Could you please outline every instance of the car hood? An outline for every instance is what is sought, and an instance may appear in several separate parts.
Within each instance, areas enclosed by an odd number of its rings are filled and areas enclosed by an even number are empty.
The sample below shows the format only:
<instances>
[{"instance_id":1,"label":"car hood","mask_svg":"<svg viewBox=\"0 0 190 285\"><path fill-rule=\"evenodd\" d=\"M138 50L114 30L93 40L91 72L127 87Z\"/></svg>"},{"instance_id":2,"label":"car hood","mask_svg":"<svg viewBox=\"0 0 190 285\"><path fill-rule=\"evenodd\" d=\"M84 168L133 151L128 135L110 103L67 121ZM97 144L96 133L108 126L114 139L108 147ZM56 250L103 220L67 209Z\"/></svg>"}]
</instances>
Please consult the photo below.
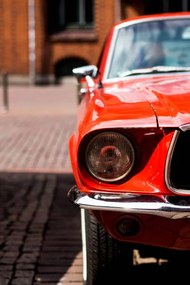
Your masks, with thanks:
<instances>
[{"instance_id":1,"label":"car hood","mask_svg":"<svg viewBox=\"0 0 190 285\"><path fill-rule=\"evenodd\" d=\"M148 127L178 127L184 124L190 123L190 75L180 73L179 75L165 76L155 76L151 78L138 78L112 83L105 84L100 96L95 96L93 118L96 119L96 123L103 121L108 123L110 126L110 120L113 127L118 124L122 124L121 121L125 125L133 127L141 126Z\"/></svg>"},{"instance_id":2,"label":"car hood","mask_svg":"<svg viewBox=\"0 0 190 285\"><path fill-rule=\"evenodd\" d=\"M184 124L190 123L190 75L181 74L177 76L165 77L161 77L156 80L146 81L148 82L142 82L139 84L139 88L144 91L147 100L151 105L156 115L159 127L178 127Z\"/></svg>"}]
</instances>

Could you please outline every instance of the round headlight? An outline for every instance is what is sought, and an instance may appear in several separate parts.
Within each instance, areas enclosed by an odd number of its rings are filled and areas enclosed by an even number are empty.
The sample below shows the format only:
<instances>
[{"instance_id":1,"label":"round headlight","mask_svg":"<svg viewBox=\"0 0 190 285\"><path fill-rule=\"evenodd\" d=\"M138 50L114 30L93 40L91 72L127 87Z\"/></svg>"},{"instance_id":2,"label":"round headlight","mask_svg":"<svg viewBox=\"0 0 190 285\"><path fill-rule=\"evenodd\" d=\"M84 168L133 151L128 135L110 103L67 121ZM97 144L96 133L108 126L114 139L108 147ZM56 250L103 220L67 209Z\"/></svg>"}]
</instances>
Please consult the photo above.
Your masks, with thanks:
<instances>
[{"instance_id":1,"label":"round headlight","mask_svg":"<svg viewBox=\"0 0 190 285\"><path fill-rule=\"evenodd\" d=\"M134 149L131 143L128 138L121 134L116 132L111 132L103 132L95 136L88 144L85 153L85 161L89 172L96 178L102 181L113 182L118 181L122 179L129 174L133 166L135 157Z\"/></svg>"}]
</instances>

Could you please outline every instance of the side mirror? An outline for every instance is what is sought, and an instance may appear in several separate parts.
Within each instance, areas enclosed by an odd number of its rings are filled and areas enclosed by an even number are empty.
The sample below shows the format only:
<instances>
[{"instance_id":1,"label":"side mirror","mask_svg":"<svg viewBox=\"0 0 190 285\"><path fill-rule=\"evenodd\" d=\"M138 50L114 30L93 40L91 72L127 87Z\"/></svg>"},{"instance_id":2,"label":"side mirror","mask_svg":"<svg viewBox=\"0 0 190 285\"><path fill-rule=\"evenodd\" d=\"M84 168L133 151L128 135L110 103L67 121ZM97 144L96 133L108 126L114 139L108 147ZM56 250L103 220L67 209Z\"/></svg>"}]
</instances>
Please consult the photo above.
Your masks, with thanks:
<instances>
[{"instance_id":1,"label":"side mirror","mask_svg":"<svg viewBox=\"0 0 190 285\"><path fill-rule=\"evenodd\" d=\"M77 99L79 105L82 99L85 95L86 94L88 89L87 86L88 85L89 89L90 88L95 86L93 79L97 77L98 73L98 68L94 65L86 65L88 66L77 67L79 68L74 68L72 71L73 73L76 77L78 81L78 86ZM82 80L84 78L87 80ZM85 85L84 82L85 82L86 82Z\"/></svg>"},{"instance_id":2,"label":"side mirror","mask_svg":"<svg viewBox=\"0 0 190 285\"><path fill-rule=\"evenodd\" d=\"M84 66L76 68L75 67L72 71L74 75L75 74L76 76L79 80L84 77L89 76L93 78L96 78L98 74L98 68L94 65L86 65L88 66Z\"/></svg>"}]
</instances>

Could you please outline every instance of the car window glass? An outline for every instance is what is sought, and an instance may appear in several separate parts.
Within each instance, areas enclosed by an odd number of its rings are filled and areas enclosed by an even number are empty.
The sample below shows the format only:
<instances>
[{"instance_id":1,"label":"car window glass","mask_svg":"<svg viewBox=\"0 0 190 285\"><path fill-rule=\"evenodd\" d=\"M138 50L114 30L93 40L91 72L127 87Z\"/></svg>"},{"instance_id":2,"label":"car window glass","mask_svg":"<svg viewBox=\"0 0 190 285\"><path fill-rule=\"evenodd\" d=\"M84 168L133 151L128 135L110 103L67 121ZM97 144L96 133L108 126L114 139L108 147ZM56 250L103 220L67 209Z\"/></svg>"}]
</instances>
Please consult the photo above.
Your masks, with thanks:
<instances>
[{"instance_id":1,"label":"car window glass","mask_svg":"<svg viewBox=\"0 0 190 285\"><path fill-rule=\"evenodd\" d=\"M137 23L130 26L122 27L118 31L112 55L108 74L108 78L119 77L123 73L129 70L152 67L160 65L163 66L178 66L183 67L190 66L190 19L177 19L172 20L168 20L150 21Z\"/></svg>"}]
</instances>

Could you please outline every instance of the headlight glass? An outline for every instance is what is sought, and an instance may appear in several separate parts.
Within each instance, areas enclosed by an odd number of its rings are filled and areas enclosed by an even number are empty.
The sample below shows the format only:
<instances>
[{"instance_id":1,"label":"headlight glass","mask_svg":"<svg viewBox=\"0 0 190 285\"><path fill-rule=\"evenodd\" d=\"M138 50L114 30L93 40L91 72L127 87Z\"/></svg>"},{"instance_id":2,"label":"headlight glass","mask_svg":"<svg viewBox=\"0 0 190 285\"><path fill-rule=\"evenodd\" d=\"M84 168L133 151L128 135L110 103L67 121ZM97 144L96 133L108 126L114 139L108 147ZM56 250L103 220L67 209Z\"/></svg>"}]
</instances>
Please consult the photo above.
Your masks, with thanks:
<instances>
[{"instance_id":1,"label":"headlight glass","mask_svg":"<svg viewBox=\"0 0 190 285\"><path fill-rule=\"evenodd\" d=\"M134 163L135 155L134 149L131 143L128 138L121 134L116 132L102 132L94 137L87 146L85 153L85 161L89 172L96 178L102 181L113 182L118 181L122 179L129 174L132 168Z\"/></svg>"}]
</instances>

